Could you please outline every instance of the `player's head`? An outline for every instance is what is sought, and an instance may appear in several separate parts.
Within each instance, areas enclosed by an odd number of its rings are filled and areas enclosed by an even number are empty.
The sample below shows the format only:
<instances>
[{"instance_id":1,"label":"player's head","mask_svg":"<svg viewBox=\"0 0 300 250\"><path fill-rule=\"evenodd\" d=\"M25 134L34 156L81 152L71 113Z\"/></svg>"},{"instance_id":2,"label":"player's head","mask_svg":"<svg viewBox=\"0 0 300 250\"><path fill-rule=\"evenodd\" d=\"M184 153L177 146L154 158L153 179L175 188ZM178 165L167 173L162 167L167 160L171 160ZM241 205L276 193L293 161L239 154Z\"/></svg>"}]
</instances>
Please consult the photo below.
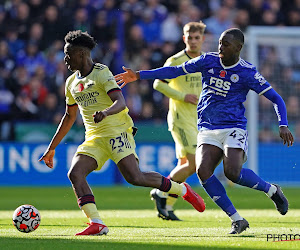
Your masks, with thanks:
<instances>
[{"instance_id":1,"label":"player's head","mask_svg":"<svg viewBox=\"0 0 300 250\"><path fill-rule=\"evenodd\" d=\"M228 61L236 59L239 55L243 46L244 42L244 35L242 31L240 29L236 28L230 28L232 29L225 30L221 35L219 39L219 55L223 62L224 61Z\"/></svg>"},{"instance_id":2,"label":"player's head","mask_svg":"<svg viewBox=\"0 0 300 250\"><path fill-rule=\"evenodd\" d=\"M92 36L90 36L87 32L83 32L80 30L75 30L77 31L72 31L68 32L64 39L65 41L64 51L65 55L64 59L66 64L67 64L69 70L74 71L82 69L84 64L85 63L87 58L90 58L90 55L91 51L97 44Z\"/></svg>"},{"instance_id":3,"label":"player's head","mask_svg":"<svg viewBox=\"0 0 300 250\"><path fill-rule=\"evenodd\" d=\"M183 28L183 40L186 45L186 48L187 52L195 53L199 53L201 50L202 44L204 40L204 33L206 26L202 21L198 22L190 22L186 24Z\"/></svg>"}]
</instances>

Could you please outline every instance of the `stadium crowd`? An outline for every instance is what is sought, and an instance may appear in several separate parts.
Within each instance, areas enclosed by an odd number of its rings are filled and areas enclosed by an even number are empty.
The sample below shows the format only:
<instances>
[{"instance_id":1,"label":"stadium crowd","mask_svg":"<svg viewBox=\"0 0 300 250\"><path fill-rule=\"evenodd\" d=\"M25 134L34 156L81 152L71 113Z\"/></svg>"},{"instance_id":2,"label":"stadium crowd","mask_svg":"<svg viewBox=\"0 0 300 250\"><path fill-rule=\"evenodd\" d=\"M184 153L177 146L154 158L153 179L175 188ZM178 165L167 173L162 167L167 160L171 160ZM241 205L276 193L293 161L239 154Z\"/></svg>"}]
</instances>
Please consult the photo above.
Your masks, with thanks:
<instances>
[{"instance_id":1,"label":"stadium crowd","mask_svg":"<svg viewBox=\"0 0 300 250\"><path fill-rule=\"evenodd\" d=\"M217 51L217 38L226 28L237 27L246 32L248 25L273 26L300 26L300 0L175 0L54 0L1 0L0 8L0 140L14 140L14 122L27 121L44 122L58 124L65 110L64 87L65 80L70 74L63 60L63 39L68 31L80 29L89 32L99 44L92 55L95 61L107 65L114 74L120 73L124 64L136 70L153 68L162 66L167 58L185 47L182 41L182 27L188 22L202 20L207 26L203 51ZM262 56L259 67L262 74L282 96L286 102L290 124L297 141L300 137L300 58L299 51L293 51L287 60L281 60L281 55L275 47L263 47L260 52ZM124 90L127 104L134 121L146 121L165 122L168 109L168 98L152 88L152 81L143 80L136 84L129 84ZM261 141L275 141L278 137L269 126L276 121L272 105L260 97L260 105L271 112L263 112L260 137Z\"/></svg>"}]
</instances>

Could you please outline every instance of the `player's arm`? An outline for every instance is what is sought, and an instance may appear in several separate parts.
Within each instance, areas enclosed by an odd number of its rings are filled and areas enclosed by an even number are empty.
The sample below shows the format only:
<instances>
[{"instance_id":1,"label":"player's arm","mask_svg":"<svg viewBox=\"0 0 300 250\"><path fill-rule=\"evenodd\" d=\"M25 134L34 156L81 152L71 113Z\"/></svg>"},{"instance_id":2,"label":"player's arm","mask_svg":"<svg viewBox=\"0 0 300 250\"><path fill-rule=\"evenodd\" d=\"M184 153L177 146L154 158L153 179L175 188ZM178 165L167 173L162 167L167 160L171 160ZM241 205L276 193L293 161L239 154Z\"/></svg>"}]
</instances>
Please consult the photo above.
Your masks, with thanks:
<instances>
[{"instance_id":1,"label":"player's arm","mask_svg":"<svg viewBox=\"0 0 300 250\"><path fill-rule=\"evenodd\" d=\"M121 90L120 89L116 89L116 90L109 92L108 94L113 103L112 104L112 105L105 109L101 111L96 111L93 115L95 124L96 123L101 122L104 118L110 115L112 115L120 112L126 108L126 105L124 97Z\"/></svg>"},{"instance_id":2,"label":"player's arm","mask_svg":"<svg viewBox=\"0 0 300 250\"><path fill-rule=\"evenodd\" d=\"M66 105L66 110L64 116L63 116L59 125L47 149L43 155L39 160L40 161L44 161L46 165L50 168L53 168L53 158L55 153L55 149L61 141L71 128L75 121L77 116L77 112L78 106L76 105L71 105L73 106Z\"/></svg>"},{"instance_id":3,"label":"player's arm","mask_svg":"<svg viewBox=\"0 0 300 250\"><path fill-rule=\"evenodd\" d=\"M166 96L173 99L180 101L182 101L193 104L197 105L198 99L197 95L191 94L186 94L176 90L169 86L167 81L165 80L155 80L153 84L153 88L158 91L162 93Z\"/></svg>"},{"instance_id":4,"label":"player's arm","mask_svg":"<svg viewBox=\"0 0 300 250\"><path fill-rule=\"evenodd\" d=\"M278 118L279 124L279 132L280 136L283 140L283 143L288 145L287 146L293 145L294 140L293 136L291 132L288 128L287 113L286 107L284 101L280 95L273 89L269 90L263 94L266 98L273 102L273 105Z\"/></svg>"},{"instance_id":5,"label":"player's arm","mask_svg":"<svg viewBox=\"0 0 300 250\"><path fill-rule=\"evenodd\" d=\"M141 79L170 79L175 78L181 75L187 74L188 72L184 70L182 66L178 66L168 66L155 69L151 70L147 70L137 71L135 72L131 69L123 66L123 69L125 72L114 76L116 81L118 85L122 88L128 83ZM194 72L189 72L192 73Z\"/></svg>"}]
</instances>

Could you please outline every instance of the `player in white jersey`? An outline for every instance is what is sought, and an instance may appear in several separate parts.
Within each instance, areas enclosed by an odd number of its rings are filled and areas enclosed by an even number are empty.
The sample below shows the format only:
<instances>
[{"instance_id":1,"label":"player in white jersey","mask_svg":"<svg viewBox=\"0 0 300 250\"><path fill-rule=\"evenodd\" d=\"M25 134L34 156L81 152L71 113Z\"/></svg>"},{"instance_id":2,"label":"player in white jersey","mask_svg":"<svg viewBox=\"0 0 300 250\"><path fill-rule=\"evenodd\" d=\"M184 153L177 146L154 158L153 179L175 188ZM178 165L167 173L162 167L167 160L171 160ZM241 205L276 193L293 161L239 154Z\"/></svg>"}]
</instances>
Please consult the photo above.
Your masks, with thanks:
<instances>
[{"instance_id":1,"label":"player in white jersey","mask_svg":"<svg viewBox=\"0 0 300 250\"><path fill-rule=\"evenodd\" d=\"M202 74L198 72L193 74L182 76L172 79L154 80L153 88L157 90L169 97L169 108L167 120L168 124L168 128L175 142L176 156L178 160L177 166L169 174L168 178L179 183L183 182L196 171L195 155L197 142L197 104L202 88ZM206 25L201 22L188 22L183 28L183 41L185 44L185 49L168 58L163 66L172 66L179 65L191 59L199 56L204 53L201 50L204 39L204 33ZM156 188L151 191L151 197L155 202L159 217L168 220L180 220L174 213L174 205L179 196L162 192ZM169 217L163 217L166 212Z\"/></svg>"},{"instance_id":2,"label":"player in white jersey","mask_svg":"<svg viewBox=\"0 0 300 250\"><path fill-rule=\"evenodd\" d=\"M224 187L214 174L214 170L223 159L223 164L225 176L234 183L264 192L271 198L280 214L285 215L288 211L288 202L281 189L278 185L269 183L263 180L250 169L242 167L247 157L247 138L245 110L244 103L249 90L254 90L257 94L262 95L273 102L279 124L279 135L287 146L293 145L294 139L288 127L287 115L285 103L281 97L260 74L253 65L240 58L240 53L244 43L244 36L241 30L234 28L225 31L220 35L218 53L208 53L177 66L134 72L130 69L123 67L126 72L114 77L121 86L138 79L170 79L183 75L198 72L202 72L202 82L203 86L197 109L198 117L198 136L197 140L196 161L197 174L205 190L215 203L228 215L232 222L230 234L238 234L246 230L249 226L247 220L240 216L227 195Z\"/></svg>"},{"instance_id":3,"label":"player in white jersey","mask_svg":"<svg viewBox=\"0 0 300 250\"><path fill-rule=\"evenodd\" d=\"M105 65L93 62L91 55L91 50L96 46L96 42L88 33L78 30L76 31L70 31L65 37L65 42L64 51L65 55L64 60L70 71L74 72L66 81L65 91L66 99L66 111L47 149L41 158L49 168L53 168L53 161L55 149L60 142L70 129L76 119L78 108L83 119L86 131L85 140L78 148L76 153L73 158L72 164L68 174L70 180L80 208L90 221L89 226L84 230L75 235L102 235L108 233L108 228L101 219L97 210L93 193L87 182L86 178L93 170L100 170L103 165L108 159L112 159L117 165L119 170L122 174L128 183L133 185L157 188L162 191L174 193L183 197L183 199L192 204L194 208L201 212L206 208L203 199L191 189L189 185L185 183L179 184L168 179L155 172L141 172L138 165L138 160L135 150L135 142L133 136L133 123L131 118L128 113L124 98L121 91L109 69Z\"/></svg>"}]
</instances>

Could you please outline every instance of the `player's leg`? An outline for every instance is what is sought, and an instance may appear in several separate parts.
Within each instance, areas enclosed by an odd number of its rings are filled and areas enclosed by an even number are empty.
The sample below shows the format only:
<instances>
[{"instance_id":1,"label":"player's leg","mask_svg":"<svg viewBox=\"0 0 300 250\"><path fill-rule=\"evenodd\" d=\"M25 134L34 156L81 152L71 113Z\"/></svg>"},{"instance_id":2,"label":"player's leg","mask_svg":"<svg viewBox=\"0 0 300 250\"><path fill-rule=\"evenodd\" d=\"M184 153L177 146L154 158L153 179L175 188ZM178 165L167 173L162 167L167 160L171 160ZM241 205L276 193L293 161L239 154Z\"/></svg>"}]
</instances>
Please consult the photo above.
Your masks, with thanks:
<instances>
[{"instance_id":1,"label":"player's leg","mask_svg":"<svg viewBox=\"0 0 300 250\"><path fill-rule=\"evenodd\" d=\"M200 212L203 212L205 209L205 205L203 200L198 194L194 192L188 184L184 183L179 184L171 180L164 177L160 174L156 172L141 172L134 154L130 154L119 161L117 165L121 173L127 182L133 185L140 186L157 188L163 192L167 192L181 196L185 200L192 204L194 208Z\"/></svg>"},{"instance_id":2,"label":"player's leg","mask_svg":"<svg viewBox=\"0 0 300 250\"><path fill-rule=\"evenodd\" d=\"M78 147L77 152L73 158L71 167L68 173L68 176L72 184L73 189L78 201L78 206L90 221L89 225L85 230L75 235L98 235L107 234L109 230L108 229L101 219L97 209L94 196L91 189L86 180L87 175L89 175L93 171L101 168L107 157L96 144L94 140L90 141L86 141ZM103 162L97 160L96 161L97 157L103 159Z\"/></svg>"},{"instance_id":3,"label":"player's leg","mask_svg":"<svg viewBox=\"0 0 300 250\"><path fill-rule=\"evenodd\" d=\"M223 158L223 150L217 146L205 144L203 144L196 150L197 173L201 181L204 188L208 194L217 205L229 216L232 221L232 226L234 230L231 230L231 234L241 233L243 231L248 227L248 222L239 215L234 206L227 195L225 188L213 173L215 169Z\"/></svg>"},{"instance_id":4,"label":"player's leg","mask_svg":"<svg viewBox=\"0 0 300 250\"><path fill-rule=\"evenodd\" d=\"M196 126L186 126L185 128L181 128L177 126L174 126L171 132L173 139L175 143L176 151L176 157L178 160L178 164L171 172L167 178L179 183L185 182L188 177L195 173L196 168L195 163L195 152L197 141L197 135L198 131ZM178 195L164 193L157 189L153 189L150 193L153 201L154 199L158 212L158 216L168 220L180 220L174 213L174 205L178 199ZM169 216L165 218L161 216L160 211L163 209L167 210Z\"/></svg>"},{"instance_id":5,"label":"player's leg","mask_svg":"<svg viewBox=\"0 0 300 250\"><path fill-rule=\"evenodd\" d=\"M195 154L187 153L185 158L180 158L178 162L180 163L171 171L171 172L169 176L173 181L180 183L185 182L188 177L189 177L196 172ZM174 206L178 198L178 196L171 194L169 194L166 200L166 211L167 209L169 215L168 219L173 220L179 220L179 219L174 213Z\"/></svg>"},{"instance_id":6,"label":"player's leg","mask_svg":"<svg viewBox=\"0 0 300 250\"><path fill-rule=\"evenodd\" d=\"M242 168L243 163L247 160L247 131L240 129L232 129L232 130L227 138L224 143L225 148L224 151L224 172L227 178L233 182L237 184L261 191L265 192L273 201L278 211L283 215L287 213L288 209L288 202L281 189L278 185L269 183L263 180L250 169Z\"/></svg>"}]
</instances>

